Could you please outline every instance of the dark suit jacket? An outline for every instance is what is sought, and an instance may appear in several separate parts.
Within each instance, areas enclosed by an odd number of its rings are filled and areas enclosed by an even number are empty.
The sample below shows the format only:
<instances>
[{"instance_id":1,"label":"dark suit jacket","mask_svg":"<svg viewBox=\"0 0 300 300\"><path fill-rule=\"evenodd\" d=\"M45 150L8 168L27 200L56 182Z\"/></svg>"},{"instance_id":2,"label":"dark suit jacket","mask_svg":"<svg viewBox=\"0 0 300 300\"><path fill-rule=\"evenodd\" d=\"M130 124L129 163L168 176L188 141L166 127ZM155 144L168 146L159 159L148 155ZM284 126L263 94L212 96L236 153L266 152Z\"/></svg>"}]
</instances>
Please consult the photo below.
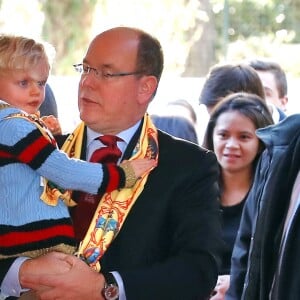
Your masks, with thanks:
<instances>
[{"instance_id":1,"label":"dark suit jacket","mask_svg":"<svg viewBox=\"0 0 300 300\"><path fill-rule=\"evenodd\" d=\"M159 159L157 168L151 172L144 189L131 210L121 230L101 260L102 272L117 270L123 278L127 300L146 300L163 299L178 300L207 299L216 282L218 272L217 264L221 242L220 237L220 228L217 195L218 165L214 154L204 150L194 144L179 140L159 131L158 139L159 143ZM135 136L125 152L125 159L131 153L138 137Z\"/></svg>"},{"instance_id":2,"label":"dark suit jacket","mask_svg":"<svg viewBox=\"0 0 300 300\"><path fill-rule=\"evenodd\" d=\"M217 199L218 193L218 165L214 154L205 150L194 144L181 140L176 139L165 133L159 131L158 139L159 143L159 158L158 165L150 174L144 189L131 210L121 230L101 260L102 272L118 271L123 279L127 300L153 300L161 299L180 300L207 299L216 282L218 271L219 256L221 247L220 232L219 207ZM125 152L125 159L129 157L136 143L139 133L138 131Z\"/></svg>"}]
</instances>

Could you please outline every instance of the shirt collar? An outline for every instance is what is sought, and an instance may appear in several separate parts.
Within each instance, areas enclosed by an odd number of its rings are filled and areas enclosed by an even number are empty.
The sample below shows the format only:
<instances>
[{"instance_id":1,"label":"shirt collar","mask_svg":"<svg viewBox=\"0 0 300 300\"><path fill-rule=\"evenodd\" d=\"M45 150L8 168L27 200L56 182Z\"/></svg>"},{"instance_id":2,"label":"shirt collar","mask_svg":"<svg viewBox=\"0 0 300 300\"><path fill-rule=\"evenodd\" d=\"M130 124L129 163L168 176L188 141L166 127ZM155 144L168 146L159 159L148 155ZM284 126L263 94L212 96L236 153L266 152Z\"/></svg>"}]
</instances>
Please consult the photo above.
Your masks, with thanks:
<instances>
[{"instance_id":1,"label":"shirt collar","mask_svg":"<svg viewBox=\"0 0 300 300\"><path fill-rule=\"evenodd\" d=\"M125 130L116 135L125 141L121 143L120 148L120 149L123 153L131 139L138 128L141 122L141 120L136 123L136 124L129 128ZM91 143L92 143L94 139L102 135L102 134L93 130L88 127L87 128L87 147L89 147Z\"/></svg>"}]
</instances>

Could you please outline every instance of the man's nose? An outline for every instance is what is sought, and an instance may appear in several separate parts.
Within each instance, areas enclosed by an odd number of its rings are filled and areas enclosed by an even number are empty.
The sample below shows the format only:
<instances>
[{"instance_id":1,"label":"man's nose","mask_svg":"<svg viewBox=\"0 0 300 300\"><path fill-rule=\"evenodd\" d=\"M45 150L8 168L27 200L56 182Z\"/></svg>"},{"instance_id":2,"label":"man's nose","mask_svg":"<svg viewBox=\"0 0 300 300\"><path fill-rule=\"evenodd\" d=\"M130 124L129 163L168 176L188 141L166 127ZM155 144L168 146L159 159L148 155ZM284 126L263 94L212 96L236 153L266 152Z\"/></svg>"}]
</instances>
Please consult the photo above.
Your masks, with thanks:
<instances>
[{"instance_id":1,"label":"man's nose","mask_svg":"<svg viewBox=\"0 0 300 300\"><path fill-rule=\"evenodd\" d=\"M80 81L80 85L83 86L90 86L88 87L94 86L94 83L96 79L94 74L93 73L92 75L93 71L90 72L82 75Z\"/></svg>"}]
</instances>

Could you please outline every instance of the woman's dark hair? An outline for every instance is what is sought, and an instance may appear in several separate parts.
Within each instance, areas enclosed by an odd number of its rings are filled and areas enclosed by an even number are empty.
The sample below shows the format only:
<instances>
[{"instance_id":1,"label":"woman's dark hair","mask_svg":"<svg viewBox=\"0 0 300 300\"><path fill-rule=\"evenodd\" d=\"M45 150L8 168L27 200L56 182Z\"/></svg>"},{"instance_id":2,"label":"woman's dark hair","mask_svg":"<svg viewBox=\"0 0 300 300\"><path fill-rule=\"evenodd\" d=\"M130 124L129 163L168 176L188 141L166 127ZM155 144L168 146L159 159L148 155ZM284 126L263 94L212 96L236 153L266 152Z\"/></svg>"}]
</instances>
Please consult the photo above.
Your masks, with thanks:
<instances>
[{"instance_id":1,"label":"woman's dark hair","mask_svg":"<svg viewBox=\"0 0 300 300\"><path fill-rule=\"evenodd\" d=\"M245 64L225 64L223 65L217 65L211 68L209 73L203 86L199 100L200 104L204 104L207 108L212 108L223 98L230 94L238 92L245 92L255 94L259 96L264 100L265 98L264 89L260 79L256 71L251 67Z\"/></svg>"},{"instance_id":2,"label":"woman's dark hair","mask_svg":"<svg viewBox=\"0 0 300 300\"><path fill-rule=\"evenodd\" d=\"M203 146L208 149L214 151L213 142L213 134L217 121L221 114L232 111L236 111L251 120L254 125L256 129L265 127L269 125L273 124L273 119L268 107L262 98L256 95L248 93L241 92L232 94L226 97L217 104L213 110L210 117L206 130L204 138ZM264 147L262 142L260 142L260 149L261 151Z\"/></svg>"}]
</instances>

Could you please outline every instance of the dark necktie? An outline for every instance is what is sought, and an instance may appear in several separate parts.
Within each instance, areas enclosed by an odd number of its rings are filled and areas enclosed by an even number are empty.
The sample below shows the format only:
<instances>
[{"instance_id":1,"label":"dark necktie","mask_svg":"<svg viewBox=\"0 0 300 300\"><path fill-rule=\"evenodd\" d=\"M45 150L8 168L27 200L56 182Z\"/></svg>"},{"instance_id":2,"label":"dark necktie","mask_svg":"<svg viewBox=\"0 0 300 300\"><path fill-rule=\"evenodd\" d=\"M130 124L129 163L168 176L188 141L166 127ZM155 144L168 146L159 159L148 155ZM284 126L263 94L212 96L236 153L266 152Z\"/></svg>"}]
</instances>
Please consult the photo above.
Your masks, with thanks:
<instances>
[{"instance_id":1,"label":"dark necktie","mask_svg":"<svg viewBox=\"0 0 300 300\"><path fill-rule=\"evenodd\" d=\"M79 192L75 198L78 204L71 210L71 214L73 222L75 232L75 236L78 241L81 241L86 233L94 214L97 207L101 198L101 195L92 195L87 193ZM117 145L117 141L123 141L119 137L111 135L105 135L97 138L106 146L95 150L91 156L90 160L91 162L108 163L117 163L118 159L121 157L122 153Z\"/></svg>"}]
</instances>

